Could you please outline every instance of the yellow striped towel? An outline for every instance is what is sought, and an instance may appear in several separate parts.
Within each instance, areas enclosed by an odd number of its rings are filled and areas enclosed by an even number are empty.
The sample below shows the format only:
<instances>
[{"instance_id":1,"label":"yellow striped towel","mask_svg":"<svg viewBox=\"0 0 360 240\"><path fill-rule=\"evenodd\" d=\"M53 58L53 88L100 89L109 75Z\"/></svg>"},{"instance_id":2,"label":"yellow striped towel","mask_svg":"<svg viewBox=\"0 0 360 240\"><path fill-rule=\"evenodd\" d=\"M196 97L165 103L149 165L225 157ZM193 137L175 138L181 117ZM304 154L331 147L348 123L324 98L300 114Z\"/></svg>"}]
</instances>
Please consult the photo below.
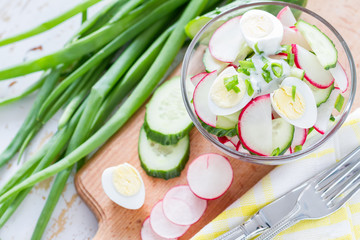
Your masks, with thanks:
<instances>
[{"instance_id":1,"label":"yellow striped towel","mask_svg":"<svg viewBox=\"0 0 360 240\"><path fill-rule=\"evenodd\" d=\"M264 206L298 185L302 182L339 160L360 145L360 108L353 113L337 133L323 146L318 150L301 159L291 163L279 166L273 170L244 195L236 201L192 238L192 240L208 240L213 239L236 226L246 220ZM342 208L328 217L318 220L308 220L300 222L276 236L274 239L279 240L354 240L360 240L360 191Z\"/></svg>"}]
</instances>

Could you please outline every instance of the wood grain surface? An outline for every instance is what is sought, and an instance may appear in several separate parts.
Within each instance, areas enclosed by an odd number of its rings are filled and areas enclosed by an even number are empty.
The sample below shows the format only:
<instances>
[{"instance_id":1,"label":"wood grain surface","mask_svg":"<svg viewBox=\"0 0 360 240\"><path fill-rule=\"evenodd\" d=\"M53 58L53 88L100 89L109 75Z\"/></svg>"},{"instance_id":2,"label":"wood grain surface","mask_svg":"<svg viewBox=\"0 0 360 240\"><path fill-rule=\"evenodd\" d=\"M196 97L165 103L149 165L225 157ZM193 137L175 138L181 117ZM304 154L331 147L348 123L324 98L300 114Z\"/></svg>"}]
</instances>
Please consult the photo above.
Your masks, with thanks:
<instances>
[{"instance_id":1,"label":"wood grain surface","mask_svg":"<svg viewBox=\"0 0 360 240\"><path fill-rule=\"evenodd\" d=\"M123 239L140 239L140 230L144 219L148 216L153 205L162 198L167 191L173 186L186 183L186 168L182 173L180 177L169 180L158 179L147 176L140 166L137 153L137 143L139 130L143 122L145 110L143 106L136 114L116 135L111 138L105 146L101 148L83 169L76 176L75 183L79 194L95 214L99 222L99 229L94 239ZM114 204L105 194L101 186L101 175L104 169L125 162L130 163L138 169L144 180L146 191L146 198L144 206L138 210L127 210ZM360 20L359 16L360 0L309 0L308 7L326 19L338 30L350 47L355 60L357 70L359 73L360 53L360 46L358 42L360 38ZM181 239L188 239L214 218L233 202L241 196L274 167L252 164L233 159L230 159L234 172L234 181L231 187L224 196L216 200L208 201L208 207L203 217L196 224L192 225L188 231ZM191 133L191 148L190 161L203 153L218 152L218 150L205 140L197 130L193 129ZM359 107L359 92L356 97L353 109ZM178 75L179 67L173 74Z\"/></svg>"}]
</instances>

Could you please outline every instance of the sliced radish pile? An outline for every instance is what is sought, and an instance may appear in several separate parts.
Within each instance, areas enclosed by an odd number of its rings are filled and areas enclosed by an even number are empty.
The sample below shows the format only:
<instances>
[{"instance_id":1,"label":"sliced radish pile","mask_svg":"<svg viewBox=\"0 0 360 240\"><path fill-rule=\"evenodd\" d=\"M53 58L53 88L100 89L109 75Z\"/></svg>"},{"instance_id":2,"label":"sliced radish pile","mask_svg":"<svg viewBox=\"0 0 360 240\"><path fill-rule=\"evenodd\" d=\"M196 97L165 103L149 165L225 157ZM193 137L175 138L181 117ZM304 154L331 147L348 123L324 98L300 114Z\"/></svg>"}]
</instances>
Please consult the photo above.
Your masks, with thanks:
<instances>
[{"instance_id":1,"label":"sliced radish pile","mask_svg":"<svg viewBox=\"0 0 360 240\"><path fill-rule=\"evenodd\" d=\"M213 71L206 76L199 82L194 91L193 100L194 107L196 115L204 122L208 125L214 127L216 127L216 115L212 113L208 105L208 95L210 91L210 89L217 76L217 71Z\"/></svg>"},{"instance_id":2,"label":"sliced radish pile","mask_svg":"<svg viewBox=\"0 0 360 240\"><path fill-rule=\"evenodd\" d=\"M308 50L311 50L311 47L299 31L294 27L285 27L284 25L284 31L283 38L281 44L282 45L289 45L294 44L299 45L304 48Z\"/></svg>"},{"instance_id":3,"label":"sliced radish pile","mask_svg":"<svg viewBox=\"0 0 360 240\"><path fill-rule=\"evenodd\" d=\"M270 95L263 95L254 99L245 106L242 111L239 117L238 129L241 143L243 144L245 148L254 153L263 156L267 156L271 155L272 151L272 115Z\"/></svg>"},{"instance_id":4,"label":"sliced radish pile","mask_svg":"<svg viewBox=\"0 0 360 240\"><path fill-rule=\"evenodd\" d=\"M153 208L150 215L150 221L151 227L156 234L164 238L177 238L181 236L187 231L190 226L186 226L178 225L173 223L164 215L163 208L163 201L159 201Z\"/></svg>"},{"instance_id":5,"label":"sliced radish pile","mask_svg":"<svg viewBox=\"0 0 360 240\"><path fill-rule=\"evenodd\" d=\"M241 16L233 18L226 22L217 29L212 36L209 42L209 48L211 55L219 61L226 62L230 63L235 61L239 53L244 46L245 42L244 38L239 30L239 27Z\"/></svg>"},{"instance_id":6,"label":"sliced radish pile","mask_svg":"<svg viewBox=\"0 0 360 240\"><path fill-rule=\"evenodd\" d=\"M277 17L284 26L285 27L287 27L294 26L294 25L296 22L296 20L290 8L291 7L286 6L278 13Z\"/></svg>"},{"instance_id":7,"label":"sliced radish pile","mask_svg":"<svg viewBox=\"0 0 360 240\"><path fill-rule=\"evenodd\" d=\"M335 82L333 77L329 71L324 69L320 63L317 57L312 53L296 44L292 44L292 51L295 56L295 63L297 67L303 69L305 72L305 78L314 86L322 89L327 88Z\"/></svg>"},{"instance_id":8,"label":"sliced radish pile","mask_svg":"<svg viewBox=\"0 0 360 240\"><path fill-rule=\"evenodd\" d=\"M301 128L297 127L295 127L295 129L293 139L290 148L290 153L296 152L295 151L295 147L299 145L303 146L304 142L305 143L308 133L308 129Z\"/></svg>"},{"instance_id":9,"label":"sliced radish pile","mask_svg":"<svg viewBox=\"0 0 360 240\"><path fill-rule=\"evenodd\" d=\"M175 240L175 238L169 239L170 238L165 238L161 237L155 233L152 229L150 224L150 220L148 216L148 219L147 217L143 223L143 225L141 231L141 239L144 240Z\"/></svg>"},{"instance_id":10,"label":"sliced radish pile","mask_svg":"<svg viewBox=\"0 0 360 240\"><path fill-rule=\"evenodd\" d=\"M318 108L317 120L313 128L321 134L324 134L327 129L332 111L333 111L336 100L340 93L340 90L336 87L331 93L327 101L321 104Z\"/></svg>"},{"instance_id":11,"label":"sliced radish pile","mask_svg":"<svg viewBox=\"0 0 360 240\"><path fill-rule=\"evenodd\" d=\"M196 76L191 77L191 81L195 87L196 87L201 80L207 75L209 74L207 72L203 72L201 73L194 75Z\"/></svg>"},{"instance_id":12,"label":"sliced radish pile","mask_svg":"<svg viewBox=\"0 0 360 240\"><path fill-rule=\"evenodd\" d=\"M205 211L207 206L207 201L203 199L198 198L190 189L188 185L180 185L173 188L168 191L163 200L163 210L166 217L172 222L179 225L190 225L198 221Z\"/></svg>"},{"instance_id":13,"label":"sliced radish pile","mask_svg":"<svg viewBox=\"0 0 360 240\"><path fill-rule=\"evenodd\" d=\"M212 153L202 155L195 159L190 165L188 169L187 176L187 180L190 188L193 193L197 196L201 198L209 200L218 198L223 195L230 186L232 182L233 178L233 171L230 163L227 158L221 155Z\"/></svg>"},{"instance_id":14,"label":"sliced radish pile","mask_svg":"<svg viewBox=\"0 0 360 240\"><path fill-rule=\"evenodd\" d=\"M335 67L336 68L330 68L329 70L331 73L335 80L335 82L339 88L343 93L347 90L349 85L349 81L344 69L338 61Z\"/></svg>"}]
</instances>

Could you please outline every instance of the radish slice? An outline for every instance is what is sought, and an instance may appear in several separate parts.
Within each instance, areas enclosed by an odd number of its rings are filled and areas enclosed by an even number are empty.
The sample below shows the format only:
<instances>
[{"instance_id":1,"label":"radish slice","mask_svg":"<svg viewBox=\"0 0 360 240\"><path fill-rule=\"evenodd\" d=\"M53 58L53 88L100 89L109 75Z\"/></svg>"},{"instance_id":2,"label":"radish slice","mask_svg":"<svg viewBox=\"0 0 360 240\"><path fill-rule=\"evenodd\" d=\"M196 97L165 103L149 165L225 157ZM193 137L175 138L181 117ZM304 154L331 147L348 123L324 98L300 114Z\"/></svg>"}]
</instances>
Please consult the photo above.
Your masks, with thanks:
<instances>
[{"instance_id":1,"label":"radish slice","mask_svg":"<svg viewBox=\"0 0 360 240\"><path fill-rule=\"evenodd\" d=\"M173 223L164 215L163 208L163 201L159 201L153 208L150 215L150 221L151 227L156 234L164 238L177 238L185 234L185 233L188 229L191 226L186 226L178 225Z\"/></svg>"},{"instance_id":2,"label":"radish slice","mask_svg":"<svg viewBox=\"0 0 360 240\"><path fill-rule=\"evenodd\" d=\"M207 72L203 72L198 74L197 74L192 77L190 78L192 79L190 79L194 86L196 87L201 80L206 76L209 74Z\"/></svg>"},{"instance_id":3,"label":"radish slice","mask_svg":"<svg viewBox=\"0 0 360 240\"><path fill-rule=\"evenodd\" d=\"M277 17L284 26L287 27L294 26L294 25L296 22L296 20L290 8L291 7L286 6L278 13Z\"/></svg>"},{"instance_id":4,"label":"radish slice","mask_svg":"<svg viewBox=\"0 0 360 240\"><path fill-rule=\"evenodd\" d=\"M190 189L188 185L179 185L181 186L176 186L169 190L166 194L163 200L163 207L164 215L172 222L179 225L190 225L198 221L205 211L207 207L207 201L203 199L198 198Z\"/></svg>"},{"instance_id":5,"label":"radish slice","mask_svg":"<svg viewBox=\"0 0 360 240\"><path fill-rule=\"evenodd\" d=\"M335 88L331 93L327 101L321 104L318 108L317 120L314 126L314 129L321 134L323 134L326 132L331 114L334 108L335 103L337 98L341 91L337 88Z\"/></svg>"},{"instance_id":6,"label":"radish slice","mask_svg":"<svg viewBox=\"0 0 360 240\"><path fill-rule=\"evenodd\" d=\"M252 100L248 105L244 107L239 117L238 127L240 140L244 147L250 151L258 155L265 156L271 155L272 151L272 115L270 95L262 95Z\"/></svg>"},{"instance_id":7,"label":"radish slice","mask_svg":"<svg viewBox=\"0 0 360 240\"><path fill-rule=\"evenodd\" d=\"M335 67L336 68L330 68L329 70L334 78L335 80L335 82L339 88L343 93L347 90L349 85L349 81L344 69L338 61Z\"/></svg>"},{"instance_id":8,"label":"radish slice","mask_svg":"<svg viewBox=\"0 0 360 240\"><path fill-rule=\"evenodd\" d=\"M231 138L230 137L230 141L234 146L236 149L240 143L240 140L238 136L237 135L235 136Z\"/></svg>"},{"instance_id":9,"label":"radish slice","mask_svg":"<svg viewBox=\"0 0 360 240\"><path fill-rule=\"evenodd\" d=\"M148 216L148 219L147 217L143 223L143 225L141 231L141 239L144 240L175 240L175 238L169 239L170 238L165 238L161 237L155 233L152 229L150 224L150 220Z\"/></svg>"},{"instance_id":10,"label":"radish slice","mask_svg":"<svg viewBox=\"0 0 360 240\"><path fill-rule=\"evenodd\" d=\"M204 122L208 125L214 127L216 127L216 115L212 113L208 105L208 95L211 87L217 76L217 71L213 71L206 76L199 82L194 91L193 98L194 107L196 115Z\"/></svg>"},{"instance_id":11,"label":"radish slice","mask_svg":"<svg viewBox=\"0 0 360 240\"><path fill-rule=\"evenodd\" d=\"M242 49L246 48L246 43L239 29L239 27L241 16L233 18L226 22L217 29L213 34L209 42L209 48L211 55L219 61L226 62L230 63L235 61Z\"/></svg>"},{"instance_id":12,"label":"radish slice","mask_svg":"<svg viewBox=\"0 0 360 240\"><path fill-rule=\"evenodd\" d=\"M233 180L233 171L230 163L228 159L221 155L213 153L202 155L195 159L190 165L188 169L187 176L187 180L190 188L193 193L200 198L210 200L218 198L224 194L230 186Z\"/></svg>"},{"instance_id":13,"label":"radish slice","mask_svg":"<svg viewBox=\"0 0 360 240\"><path fill-rule=\"evenodd\" d=\"M230 141L226 136L221 136L223 137L217 137L219 142L223 144L224 144Z\"/></svg>"},{"instance_id":14,"label":"radish slice","mask_svg":"<svg viewBox=\"0 0 360 240\"><path fill-rule=\"evenodd\" d=\"M299 45L304 48L308 50L311 50L311 47L299 31L294 27L284 27L284 30L283 39L281 43L281 45L289 45L294 44Z\"/></svg>"},{"instance_id":15,"label":"radish slice","mask_svg":"<svg viewBox=\"0 0 360 240\"><path fill-rule=\"evenodd\" d=\"M317 57L312 53L296 44L292 44L292 52L295 56L295 63L298 68L303 69L305 73L304 77L314 86L318 88L323 89L327 88L334 83L334 79L330 72L324 69L320 63Z\"/></svg>"},{"instance_id":16,"label":"radish slice","mask_svg":"<svg viewBox=\"0 0 360 240\"><path fill-rule=\"evenodd\" d=\"M295 128L292 142L290 148L290 153L296 152L295 151L295 147L299 145L303 146L304 142L305 143L308 133L308 129L300 128L295 126Z\"/></svg>"}]
</instances>

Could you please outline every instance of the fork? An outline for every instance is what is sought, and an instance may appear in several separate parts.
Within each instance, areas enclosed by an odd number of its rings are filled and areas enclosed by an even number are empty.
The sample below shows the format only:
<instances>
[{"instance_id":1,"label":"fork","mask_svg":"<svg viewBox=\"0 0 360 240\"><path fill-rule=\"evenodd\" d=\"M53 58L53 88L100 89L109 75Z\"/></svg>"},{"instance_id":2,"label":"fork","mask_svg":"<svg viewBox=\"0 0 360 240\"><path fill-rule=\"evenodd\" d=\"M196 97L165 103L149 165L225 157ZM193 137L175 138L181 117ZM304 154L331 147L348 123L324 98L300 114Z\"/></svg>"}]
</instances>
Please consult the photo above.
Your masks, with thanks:
<instances>
[{"instance_id":1,"label":"fork","mask_svg":"<svg viewBox=\"0 0 360 240\"><path fill-rule=\"evenodd\" d=\"M360 147L358 147L340 162L326 171L321 173L310 180L307 186L301 193L293 210L281 221L270 229L267 230L256 239L259 240L268 240L273 238L280 232L302 220L307 219L317 219L325 217L336 211L344 205L360 188L360 159L358 155Z\"/></svg>"}]
</instances>

